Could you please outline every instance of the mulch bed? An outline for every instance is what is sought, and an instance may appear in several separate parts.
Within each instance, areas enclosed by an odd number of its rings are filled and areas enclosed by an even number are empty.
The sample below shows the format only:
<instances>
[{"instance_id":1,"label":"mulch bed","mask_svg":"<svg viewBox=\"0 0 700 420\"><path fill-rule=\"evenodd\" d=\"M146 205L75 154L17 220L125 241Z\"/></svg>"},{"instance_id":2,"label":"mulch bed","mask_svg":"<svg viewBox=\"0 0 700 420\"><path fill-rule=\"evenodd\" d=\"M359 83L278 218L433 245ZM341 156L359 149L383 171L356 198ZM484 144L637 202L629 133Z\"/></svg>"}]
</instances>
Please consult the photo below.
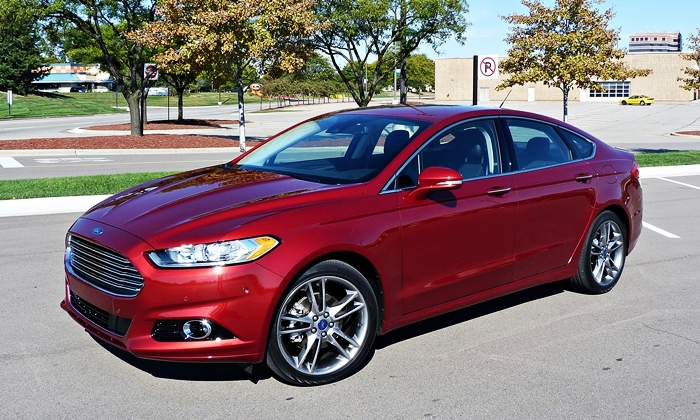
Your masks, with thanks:
<instances>
[{"instance_id":1,"label":"mulch bed","mask_svg":"<svg viewBox=\"0 0 700 420\"><path fill-rule=\"evenodd\" d=\"M696 136L700 136L700 131L680 131L682 132L677 132L678 134L689 135Z\"/></svg>"},{"instance_id":2,"label":"mulch bed","mask_svg":"<svg viewBox=\"0 0 700 420\"><path fill-rule=\"evenodd\" d=\"M213 136L195 135L160 134L148 134L141 137L127 135L62 138L15 140L6 140L0 141L0 150L49 149L164 149L224 147L239 148L239 143L237 139ZM259 142L247 141L246 146L251 147Z\"/></svg>"},{"instance_id":3,"label":"mulch bed","mask_svg":"<svg viewBox=\"0 0 700 420\"><path fill-rule=\"evenodd\" d=\"M183 129L195 129L218 128L229 128L226 126L238 125L238 121L230 120L211 120L189 119L185 119L181 120L168 120L148 121L144 127L144 130L160 130ZM123 124L118 124L97 126L83 127L82 128L87 130L104 131L116 130L117 131L131 131L131 126L128 122Z\"/></svg>"}]
</instances>

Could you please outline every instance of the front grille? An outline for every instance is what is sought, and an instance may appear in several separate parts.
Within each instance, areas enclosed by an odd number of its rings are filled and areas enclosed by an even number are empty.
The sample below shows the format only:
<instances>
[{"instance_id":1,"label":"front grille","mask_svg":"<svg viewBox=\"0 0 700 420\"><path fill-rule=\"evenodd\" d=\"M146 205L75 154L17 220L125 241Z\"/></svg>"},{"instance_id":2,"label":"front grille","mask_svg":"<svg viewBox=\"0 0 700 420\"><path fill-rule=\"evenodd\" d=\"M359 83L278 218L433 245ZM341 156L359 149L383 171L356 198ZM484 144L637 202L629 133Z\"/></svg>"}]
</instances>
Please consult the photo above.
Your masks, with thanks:
<instances>
[{"instance_id":1,"label":"front grille","mask_svg":"<svg viewBox=\"0 0 700 420\"><path fill-rule=\"evenodd\" d=\"M144 279L127 258L111 250L73 235L69 239L70 251L68 255L68 263L74 274L83 281L101 290L113 295L123 297L135 297L144 286Z\"/></svg>"},{"instance_id":2,"label":"front grille","mask_svg":"<svg viewBox=\"0 0 700 420\"><path fill-rule=\"evenodd\" d=\"M70 293L71 303L72 307L79 313L95 324L108 331L119 336L124 336L128 330L128 329L132 320L114 315L91 304L80 297L72 291Z\"/></svg>"}]
</instances>

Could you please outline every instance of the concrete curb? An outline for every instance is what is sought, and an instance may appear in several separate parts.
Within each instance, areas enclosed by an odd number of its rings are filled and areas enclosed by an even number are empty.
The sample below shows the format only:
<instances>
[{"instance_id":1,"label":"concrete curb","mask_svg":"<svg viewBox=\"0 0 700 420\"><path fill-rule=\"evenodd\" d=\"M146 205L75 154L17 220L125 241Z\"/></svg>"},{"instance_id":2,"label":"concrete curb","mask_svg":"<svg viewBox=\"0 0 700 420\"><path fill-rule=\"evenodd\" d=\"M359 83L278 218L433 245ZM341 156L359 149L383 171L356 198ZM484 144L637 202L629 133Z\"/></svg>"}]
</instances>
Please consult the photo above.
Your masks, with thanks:
<instances>
[{"instance_id":1,"label":"concrete curb","mask_svg":"<svg viewBox=\"0 0 700 420\"><path fill-rule=\"evenodd\" d=\"M0 156L16 157L19 156L75 156L98 155L135 155L144 154L148 155L153 154L185 154L208 153L225 153L229 154L234 153L240 153L238 146L233 146L229 147L205 148L156 149L36 149L28 150L24 149L12 150L0 150Z\"/></svg>"}]
</instances>

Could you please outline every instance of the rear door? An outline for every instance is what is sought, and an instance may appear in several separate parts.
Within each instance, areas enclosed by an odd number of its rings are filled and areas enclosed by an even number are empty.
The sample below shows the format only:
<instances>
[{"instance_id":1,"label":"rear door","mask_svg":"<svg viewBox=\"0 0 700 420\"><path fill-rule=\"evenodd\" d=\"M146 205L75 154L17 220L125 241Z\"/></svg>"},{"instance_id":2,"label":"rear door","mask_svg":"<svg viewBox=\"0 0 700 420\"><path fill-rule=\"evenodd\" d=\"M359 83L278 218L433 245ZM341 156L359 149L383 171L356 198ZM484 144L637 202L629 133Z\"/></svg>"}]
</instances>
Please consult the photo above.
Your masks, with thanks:
<instances>
[{"instance_id":1,"label":"rear door","mask_svg":"<svg viewBox=\"0 0 700 420\"><path fill-rule=\"evenodd\" d=\"M514 167L514 180L519 200L515 241L515 257L514 280L522 279L558 268L568 264L592 216L595 203L597 179L593 170L577 146L560 134L562 129L546 123L527 119L505 118L505 125L512 140L512 151L515 156Z\"/></svg>"}]
</instances>

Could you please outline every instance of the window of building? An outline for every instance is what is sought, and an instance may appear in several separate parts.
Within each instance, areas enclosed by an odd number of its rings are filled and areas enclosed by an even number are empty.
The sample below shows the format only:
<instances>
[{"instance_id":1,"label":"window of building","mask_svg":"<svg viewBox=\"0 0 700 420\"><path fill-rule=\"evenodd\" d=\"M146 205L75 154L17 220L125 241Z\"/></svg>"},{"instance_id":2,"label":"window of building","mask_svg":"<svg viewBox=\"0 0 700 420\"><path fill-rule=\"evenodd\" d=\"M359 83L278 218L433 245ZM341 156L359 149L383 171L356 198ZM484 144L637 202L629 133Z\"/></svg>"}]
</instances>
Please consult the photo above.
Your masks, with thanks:
<instances>
[{"instance_id":1,"label":"window of building","mask_svg":"<svg viewBox=\"0 0 700 420\"><path fill-rule=\"evenodd\" d=\"M589 96L589 97L594 98L621 98L630 96L630 81L601 81L600 84L605 90L600 92L591 90Z\"/></svg>"}]
</instances>

